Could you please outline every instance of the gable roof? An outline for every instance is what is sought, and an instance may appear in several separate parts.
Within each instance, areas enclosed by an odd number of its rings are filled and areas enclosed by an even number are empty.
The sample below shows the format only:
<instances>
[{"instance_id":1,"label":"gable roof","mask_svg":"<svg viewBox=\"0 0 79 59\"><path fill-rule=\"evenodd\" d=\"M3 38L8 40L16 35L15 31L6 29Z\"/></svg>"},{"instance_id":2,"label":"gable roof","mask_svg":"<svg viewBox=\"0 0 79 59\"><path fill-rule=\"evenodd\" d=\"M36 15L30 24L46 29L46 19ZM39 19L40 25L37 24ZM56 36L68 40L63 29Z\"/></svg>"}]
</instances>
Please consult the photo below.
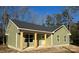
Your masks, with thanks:
<instances>
[{"instance_id":1,"label":"gable roof","mask_svg":"<svg viewBox=\"0 0 79 59\"><path fill-rule=\"evenodd\" d=\"M34 31L43 32L50 33L54 33L63 27L65 27L67 31L71 34L69 30L64 26L66 25L60 25L62 26L55 27L52 29L48 27L46 27L39 25L34 24L25 22L24 21L16 20L11 20L15 25L16 27L17 25L18 29L23 30L27 30Z\"/></svg>"},{"instance_id":2,"label":"gable roof","mask_svg":"<svg viewBox=\"0 0 79 59\"><path fill-rule=\"evenodd\" d=\"M52 32L50 31L51 29L50 28L39 25L34 24L25 22L24 21L16 20L12 20L16 25L18 27L22 29L27 29L36 30L43 31Z\"/></svg>"}]
</instances>

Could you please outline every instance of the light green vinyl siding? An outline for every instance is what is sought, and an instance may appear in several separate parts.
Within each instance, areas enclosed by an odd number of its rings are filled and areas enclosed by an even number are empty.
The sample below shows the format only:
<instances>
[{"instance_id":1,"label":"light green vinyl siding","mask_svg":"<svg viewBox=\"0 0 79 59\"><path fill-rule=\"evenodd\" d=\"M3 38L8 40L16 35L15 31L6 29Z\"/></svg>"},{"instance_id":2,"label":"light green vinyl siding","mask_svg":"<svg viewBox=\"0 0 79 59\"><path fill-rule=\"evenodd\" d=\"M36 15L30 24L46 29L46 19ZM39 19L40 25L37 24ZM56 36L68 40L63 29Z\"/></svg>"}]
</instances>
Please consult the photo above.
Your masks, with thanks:
<instances>
[{"instance_id":1,"label":"light green vinyl siding","mask_svg":"<svg viewBox=\"0 0 79 59\"><path fill-rule=\"evenodd\" d=\"M47 35L46 44L46 46L51 46L51 35Z\"/></svg>"},{"instance_id":2,"label":"light green vinyl siding","mask_svg":"<svg viewBox=\"0 0 79 59\"><path fill-rule=\"evenodd\" d=\"M17 34L17 48L19 48L20 41L18 40L20 39L18 33L19 33L19 29L18 31L17 28L10 20L9 22L6 33L8 34L7 45L9 45L13 47L16 47L16 32Z\"/></svg>"},{"instance_id":3,"label":"light green vinyl siding","mask_svg":"<svg viewBox=\"0 0 79 59\"><path fill-rule=\"evenodd\" d=\"M69 35L69 32L65 29L67 28L63 27L62 28L58 30L58 31L54 33L53 38L53 45L60 45L69 44L69 39L70 41L68 33ZM64 40L64 36L66 36L66 41ZM57 37L59 34L59 41L57 40L58 38Z\"/></svg>"}]
</instances>

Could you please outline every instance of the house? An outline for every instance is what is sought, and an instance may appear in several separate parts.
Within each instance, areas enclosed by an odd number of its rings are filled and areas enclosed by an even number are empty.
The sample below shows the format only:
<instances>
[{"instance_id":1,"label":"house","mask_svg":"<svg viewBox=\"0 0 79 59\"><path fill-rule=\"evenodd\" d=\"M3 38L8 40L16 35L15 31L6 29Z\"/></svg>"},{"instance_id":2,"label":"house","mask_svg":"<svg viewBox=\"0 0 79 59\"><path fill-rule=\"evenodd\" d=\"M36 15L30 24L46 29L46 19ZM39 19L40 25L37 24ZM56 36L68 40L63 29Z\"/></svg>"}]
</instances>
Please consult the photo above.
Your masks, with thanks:
<instances>
[{"instance_id":1,"label":"house","mask_svg":"<svg viewBox=\"0 0 79 59\"><path fill-rule=\"evenodd\" d=\"M54 29L53 30L47 27L45 27L38 25L33 24L24 22L23 21L15 20L9 20L9 22L6 30L7 44L8 47L13 48L19 50L23 50L24 48L33 47L35 48L40 47L52 47L56 45L67 45L71 42L69 42L70 38L69 37L71 34L65 26L63 25Z\"/></svg>"}]
</instances>

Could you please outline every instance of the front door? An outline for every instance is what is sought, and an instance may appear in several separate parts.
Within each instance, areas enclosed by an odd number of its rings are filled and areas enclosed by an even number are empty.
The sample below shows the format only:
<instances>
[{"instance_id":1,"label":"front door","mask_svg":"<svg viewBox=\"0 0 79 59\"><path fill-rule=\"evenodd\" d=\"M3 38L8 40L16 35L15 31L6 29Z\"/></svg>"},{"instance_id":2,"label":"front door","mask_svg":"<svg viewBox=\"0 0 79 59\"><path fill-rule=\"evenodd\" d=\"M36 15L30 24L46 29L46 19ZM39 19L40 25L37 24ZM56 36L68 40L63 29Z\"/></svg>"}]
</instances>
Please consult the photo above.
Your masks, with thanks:
<instances>
[{"instance_id":1,"label":"front door","mask_svg":"<svg viewBox=\"0 0 79 59\"><path fill-rule=\"evenodd\" d=\"M26 33L25 38L26 47L33 47L34 45L34 35L32 34L27 34Z\"/></svg>"}]
</instances>

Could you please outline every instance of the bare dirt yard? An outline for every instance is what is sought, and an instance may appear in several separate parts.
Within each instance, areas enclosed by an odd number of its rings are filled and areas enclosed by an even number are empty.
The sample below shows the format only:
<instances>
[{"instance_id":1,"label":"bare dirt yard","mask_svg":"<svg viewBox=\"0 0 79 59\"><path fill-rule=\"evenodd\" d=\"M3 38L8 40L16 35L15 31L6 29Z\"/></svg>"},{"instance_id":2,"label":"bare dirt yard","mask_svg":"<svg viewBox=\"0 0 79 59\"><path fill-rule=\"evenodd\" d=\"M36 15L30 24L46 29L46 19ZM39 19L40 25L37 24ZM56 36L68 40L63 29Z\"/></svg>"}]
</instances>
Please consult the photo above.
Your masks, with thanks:
<instances>
[{"instance_id":1,"label":"bare dirt yard","mask_svg":"<svg viewBox=\"0 0 79 59\"><path fill-rule=\"evenodd\" d=\"M0 53L79 53L79 46L72 45L59 47L55 47L47 48L43 48L31 49L32 50L28 49L27 49L21 52L7 47L7 46L0 45Z\"/></svg>"}]
</instances>

